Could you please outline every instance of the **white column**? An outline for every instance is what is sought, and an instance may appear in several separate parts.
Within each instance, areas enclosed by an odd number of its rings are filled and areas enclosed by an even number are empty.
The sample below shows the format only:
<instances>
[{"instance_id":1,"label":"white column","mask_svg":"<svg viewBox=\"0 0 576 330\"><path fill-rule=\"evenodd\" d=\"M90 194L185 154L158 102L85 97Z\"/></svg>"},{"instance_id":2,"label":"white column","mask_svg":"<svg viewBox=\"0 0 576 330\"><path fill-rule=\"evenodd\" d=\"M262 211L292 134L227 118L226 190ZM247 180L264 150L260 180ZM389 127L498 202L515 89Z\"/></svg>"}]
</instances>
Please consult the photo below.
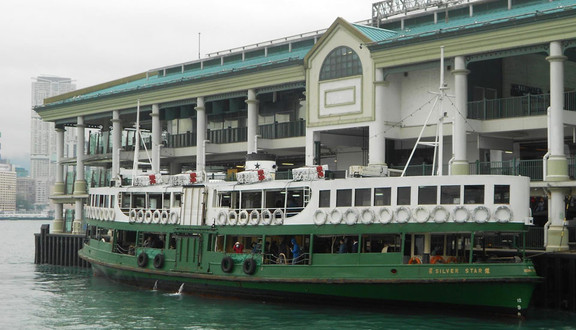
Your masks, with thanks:
<instances>
[{"instance_id":1,"label":"white column","mask_svg":"<svg viewBox=\"0 0 576 330\"><path fill-rule=\"evenodd\" d=\"M256 93L254 89L250 89L248 92L248 97L246 101L247 105L248 118L247 119L247 154L257 153L256 141L256 137L258 129L258 101L256 98Z\"/></svg>"},{"instance_id":2,"label":"white column","mask_svg":"<svg viewBox=\"0 0 576 330\"><path fill-rule=\"evenodd\" d=\"M204 97L197 97L197 105L195 109L197 112L197 135L196 133L197 141L196 140L197 148L197 155L196 157L197 161L197 165L196 167L197 171L202 172L205 170L205 145L204 141L206 138L206 117L205 108Z\"/></svg>"},{"instance_id":3,"label":"white column","mask_svg":"<svg viewBox=\"0 0 576 330\"><path fill-rule=\"evenodd\" d=\"M56 152L57 162L56 181L54 185L53 195L64 195L66 187L64 181L64 166L61 162L63 157L64 145L64 137L65 129L57 127L56 130ZM52 233L62 233L64 229L64 223L62 214L63 210L63 204L59 202L55 202L55 214L53 224Z\"/></svg>"},{"instance_id":4,"label":"white column","mask_svg":"<svg viewBox=\"0 0 576 330\"><path fill-rule=\"evenodd\" d=\"M375 122L369 126L369 157L368 164L385 164L385 144L386 140L384 132L385 132L386 101L386 89L389 83L384 80L384 74L382 69L377 69L376 72L374 85L375 101Z\"/></svg>"},{"instance_id":5,"label":"white column","mask_svg":"<svg viewBox=\"0 0 576 330\"><path fill-rule=\"evenodd\" d=\"M464 56L457 56L454 60L454 69L451 73L454 75L455 93L455 103L456 109L454 114L453 135L452 144L453 142L453 155L454 159L451 167L451 173L455 175L464 175L469 174L469 167L467 159L467 152L466 148L467 144L466 131L467 106L468 98L467 91L468 93L467 76L470 72L467 70Z\"/></svg>"},{"instance_id":6,"label":"white column","mask_svg":"<svg viewBox=\"0 0 576 330\"><path fill-rule=\"evenodd\" d=\"M567 161L564 151L564 122L563 118L564 98L564 62L566 58L563 54L562 43L558 41L550 42L550 55L546 58L550 64L550 98L549 133L549 144L550 155L547 162L547 170L545 181L568 181L568 168ZM547 240L546 251L551 251L568 250L568 232L564 225L565 219L565 204L564 199L566 192L560 188L550 188L550 199L548 205L548 220L549 228L547 232Z\"/></svg>"},{"instance_id":7,"label":"white column","mask_svg":"<svg viewBox=\"0 0 576 330\"><path fill-rule=\"evenodd\" d=\"M319 142L321 140L320 133L319 131L312 131L311 129L307 129L305 143L305 165L307 166L311 166L315 165L314 160L314 158L316 153L315 148L316 142ZM321 160L317 160L319 161L321 165Z\"/></svg>"},{"instance_id":8,"label":"white column","mask_svg":"<svg viewBox=\"0 0 576 330\"><path fill-rule=\"evenodd\" d=\"M152 169L153 173L160 173L160 149L161 133L161 129L159 111L159 104L152 104L152 111L151 115L152 119Z\"/></svg>"},{"instance_id":9,"label":"white column","mask_svg":"<svg viewBox=\"0 0 576 330\"><path fill-rule=\"evenodd\" d=\"M112 120L112 171L111 176L113 180L117 180L116 185L121 185L120 178L120 152L121 146L122 130L119 110L114 110Z\"/></svg>"},{"instance_id":10,"label":"white column","mask_svg":"<svg viewBox=\"0 0 576 330\"><path fill-rule=\"evenodd\" d=\"M78 116L77 121L77 151L76 160L77 158L76 167L76 179L74 185L75 205L75 216L72 227L72 234L80 234L82 230L83 202L82 198L78 197L78 195L87 195L84 166L84 158L85 130L84 119L82 116Z\"/></svg>"}]
</instances>

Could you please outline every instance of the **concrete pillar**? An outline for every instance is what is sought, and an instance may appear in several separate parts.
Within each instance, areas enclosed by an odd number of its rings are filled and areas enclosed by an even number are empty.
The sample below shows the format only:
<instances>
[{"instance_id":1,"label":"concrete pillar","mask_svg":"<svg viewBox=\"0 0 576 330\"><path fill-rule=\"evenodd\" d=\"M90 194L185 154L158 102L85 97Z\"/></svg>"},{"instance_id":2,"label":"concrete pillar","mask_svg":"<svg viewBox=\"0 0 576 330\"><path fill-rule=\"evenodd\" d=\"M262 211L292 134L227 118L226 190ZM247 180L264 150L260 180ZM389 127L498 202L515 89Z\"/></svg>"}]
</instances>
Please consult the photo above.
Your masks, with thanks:
<instances>
[{"instance_id":1,"label":"concrete pillar","mask_svg":"<svg viewBox=\"0 0 576 330\"><path fill-rule=\"evenodd\" d=\"M120 185L120 154L122 133L123 127L122 129L119 110L114 110L112 120L112 171L111 175L112 179L116 181L116 185Z\"/></svg>"},{"instance_id":2,"label":"concrete pillar","mask_svg":"<svg viewBox=\"0 0 576 330\"><path fill-rule=\"evenodd\" d=\"M257 153L257 148L256 144L257 138L256 136L258 131L258 101L256 97L256 93L254 89L250 89L248 92L248 97L246 101L247 105L248 118L247 119L247 154Z\"/></svg>"},{"instance_id":3,"label":"concrete pillar","mask_svg":"<svg viewBox=\"0 0 576 330\"><path fill-rule=\"evenodd\" d=\"M197 163L196 167L197 171L201 172L205 171L205 145L204 140L206 140L206 118L204 97L197 97L197 105L195 109L197 112L197 142L196 140L197 148L197 153L196 160L197 158Z\"/></svg>"},{"instance_id":4,"label":"concrete pillar","mask_svg":"<svg viewBox=\"0 0 576 330\"><path fill-rule=\"evenodd\" d=\"M319 143L321 139L319 131L314 131L307 129L305 140L305 166L311 166L315 165L314 158L316 154L316 147ZM319 164L322 164L321 160L318 160Z\"/></svg>"},{"instance_id":5,"label":"concrete pillar","mask_svg":"<svg viewBox=\"0 0 576 330\"><path fill-rule=\"evenodd\" d=\"M77 145L76 178L74 185L74 194L77 198L75 201L75 218L73 223L72 234L81 234L83 206L83 200L77 197L79 195L87 195L84 166L84 155L85 133L84 117L78 115L77 122Z\"/></svg>"},{"instance_id":6,"label":"concrete pillar","mask_svg":"<svg viewBox=\"0 0 576 330\"><path fill-rule=\"evenodd\" d=\"M454 60L454 69L451 73L454 75L455 93L455 100L456 112L454 113L453 136L453 161L451 165L451 174L456 175L465 175L469 174L469 168L468 161L466 156L467 152L466 147L466 127L467 109L468 95L467 76L470 72L466 68L465 58L462 56L457 56Z\"/></svg>"},{"instance_id":7,"label":"concrete pillar","mask_svg":"<svg viewBox=\"0 0 576 330\"><path fill-rule=\"evenodd\" d=\"M375 122L369 126L369 155L368 164L385 164L385 144L386 140L384 132L385 132L386 98L385 93L389 83L384 80L384 74L382 69L377 69L374 83L375 103Z\"/></svg>"},{"instance_id":8,"label":"concrete pillar","mask_svg":"<svg viewBox=\"0 0 576 330\"><path fill-rule=\"evenodd\" d=\"M567 58L563 54L562 43L558 41L550 42L550 55L546 58L550 65L550 93L549 138L549 144L548 148L550 153L547 163L547 170L545 181L568 181L568 168L567 161L564 151L564 122L563 118L564 98L564 62ZM548 205L548 221L549 227L546 233L547 237L546 251L553 251L568 250L568 232L564 225L565 223L565 205L564 198L566 192L561 188L550 188L550 197Z\"/></svg>"},{"instance_id":9,"label":"concrete pillar","mask_svg":"<svg viewBox=\"0 0 576 330\"><path fill-rule=\"evenodd\" d=\"M160 173L160 155L161 133L161 129L159 111L159 104L152 104L152 111L151 115L152 119L152 173Z\"/></svg>"},{"instance_id":10,"label":"concrete pillar","mask_svg":"<svg viewBox=\"0 0 576 330\"><path fill-rule=\"evenodd\" d=\"M57 162L56 181L54 185L53 195L65 195L66 186L64 180L64 166L61 162L63 157L64 147L64 137L65 129L57 127L56 130L56 152ZM62 215L63 206L62 203L56 202L55 205L55 214L52 231L54 233L62 233L64 229L64 223Z\"/></svg>"}]
</instances>

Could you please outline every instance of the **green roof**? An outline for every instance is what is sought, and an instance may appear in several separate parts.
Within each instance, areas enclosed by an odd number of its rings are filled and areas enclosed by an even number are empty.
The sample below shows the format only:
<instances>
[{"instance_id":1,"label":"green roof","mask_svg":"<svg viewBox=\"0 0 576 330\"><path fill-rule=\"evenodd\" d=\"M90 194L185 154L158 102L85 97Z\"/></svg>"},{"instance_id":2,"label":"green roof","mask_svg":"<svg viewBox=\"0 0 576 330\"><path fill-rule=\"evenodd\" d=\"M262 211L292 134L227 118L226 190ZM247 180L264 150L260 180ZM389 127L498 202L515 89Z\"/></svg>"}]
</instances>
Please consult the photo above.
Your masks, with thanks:
<instances>
[{"instance_id":1,"label":"green roof","mask_svg":"<svg viewBox=\"0 0 576 330\"><path fill-rule=\"evenodd\" d=\"M363 25L357 24L351 24L362 33L373 41L378 41L396 37L399 33L394 31Z\"/></svg>"}]
</instances>

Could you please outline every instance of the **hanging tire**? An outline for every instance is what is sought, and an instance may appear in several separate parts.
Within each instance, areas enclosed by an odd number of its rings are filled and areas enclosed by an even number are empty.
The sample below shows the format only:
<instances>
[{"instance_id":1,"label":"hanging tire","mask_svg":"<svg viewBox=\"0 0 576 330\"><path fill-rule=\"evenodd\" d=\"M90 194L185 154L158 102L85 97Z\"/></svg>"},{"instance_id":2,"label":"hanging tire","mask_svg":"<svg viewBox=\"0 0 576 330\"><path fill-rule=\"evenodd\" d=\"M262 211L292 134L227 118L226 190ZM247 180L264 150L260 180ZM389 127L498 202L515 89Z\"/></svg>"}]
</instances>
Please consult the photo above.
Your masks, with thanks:
<instances>
[{"instance_id":1,"label":"hanging tire","mask_svg":"<svg viewBox=\"0 0 576 330\"><path fill-rule=\"evenodd\" d=\"M227 256L223 258L221 262L221 268L223 272L227 273L231 273L233 270L234 266L234 262L232 258L228 256Z\"/></svg>"},{"instance_id":2,"label":"hanging tire","mask_svg":"<svg viewBox=\"0 0 576 330\"><path fill-rule=\"evenodd\" d=\"M165 258L164 254L157 254L154 258L153 263L154 267L158 269L163 267L164 265Z\"/></svg>"},{"instance_id":3,"label":"hanging tire","mask_svg":"<svg viewBox=\"0 0 576 330\"><path fill-rule=\"evenodd\" d=\"M248 275L252 275L255 273L256 269L256 263L255 259L251 258L247 258L249 259L245 259L243 263L243 269L244 273Z\"/></svg>"},{"instance_id":4,"label":"hanging tire","mask_svg":"<svg viewBox=\"0 0 576 330\"><path fill-rule=\"evenodd\" d=\"M145 252L141 252L138 256L137 259L137 263L139 267L146 267L146 266L148 263L148 256Z\"/></svg>"}]
</instances>

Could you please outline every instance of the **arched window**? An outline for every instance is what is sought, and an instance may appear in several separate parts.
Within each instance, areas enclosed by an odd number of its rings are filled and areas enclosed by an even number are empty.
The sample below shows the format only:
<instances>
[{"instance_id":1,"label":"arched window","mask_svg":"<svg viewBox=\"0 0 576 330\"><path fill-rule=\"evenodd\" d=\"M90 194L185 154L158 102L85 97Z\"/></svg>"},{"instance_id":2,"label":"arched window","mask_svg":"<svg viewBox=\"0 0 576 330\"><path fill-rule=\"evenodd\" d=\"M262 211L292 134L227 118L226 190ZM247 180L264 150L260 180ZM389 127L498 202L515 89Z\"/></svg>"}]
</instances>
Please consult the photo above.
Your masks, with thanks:
<instances>
[{"instance_id":1,"label":"arched window","mask_svg":"<svg viewBox=\"0 0 576 330\"><path fill-rule=\"evenodd\" d=\"M362 75L362 65L357 53L350 48L345 46L341 46L333 50L324 60L320 73L320 80L326 80L357 75Z\"/></svg>"}]
</instances>

